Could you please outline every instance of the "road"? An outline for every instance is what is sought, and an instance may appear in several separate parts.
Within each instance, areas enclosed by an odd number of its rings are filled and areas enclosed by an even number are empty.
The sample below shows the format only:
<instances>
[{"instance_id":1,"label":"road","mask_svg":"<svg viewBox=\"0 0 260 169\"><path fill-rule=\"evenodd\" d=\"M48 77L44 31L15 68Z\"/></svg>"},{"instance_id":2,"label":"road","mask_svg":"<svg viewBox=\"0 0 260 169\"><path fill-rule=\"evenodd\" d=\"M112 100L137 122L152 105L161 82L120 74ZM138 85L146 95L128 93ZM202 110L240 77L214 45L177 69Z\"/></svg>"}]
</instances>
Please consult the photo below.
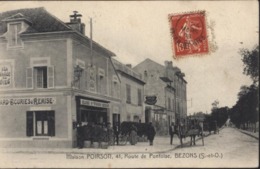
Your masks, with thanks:
<instances>
[{"instance_id":1,"label":"road","mask_svg":"<svg viewBox=\"0 0 260 169\"><path fill-rule=\"evenodd\" d=\"M97 167L104 167L108 168L118 167L120 168L125 167L129 168L134 167L151 167L155 168L162 167L223 167L257 167L259 162L258 160L259 146L258 140L240 132L239 130L232 128L225 128L218 134L213 134L205 138L204 141L205 145L203 147L201 140L197 140L196 146L192 146L186 145L182 148L178 148L179 141L176 137L173 145L169 145L169 138L157 138L153 147L149 146L148 143L139 143L135 146L128 145L126 146L115 146L105 150L97 149L80 150L76 149L70 150L70 149L55 151L48 150L49 153L39 151L30 151L21 153L22 151L18 150L12 153L5 153L0 155L0 167L40 167L49 167L53 168L58 167L69 167L73 168L78 167L90 168ZM187 137L186 142L189 140Z\"/></svg>"},{"instance_id":2,"label":"road","mask_svg":"<svg viewBox=\"0 0 260 169\"><path fill-rule=\"evenodd\" d=\"M197 145L192 147L187 145L183 148L175 150L176 151L171 151L171 153L183 155L186 154L187 157L190 154L195 154L203 159L201 161L196 158L192 159L192 157L189 158L192 166L209 167L257 167L259 164L259 140L242 133L237 129L233 128L225 128L218 134L214 134L204 139L205 144L203 147L201 140L197 141Z\"/></svg>"}]
</instances>

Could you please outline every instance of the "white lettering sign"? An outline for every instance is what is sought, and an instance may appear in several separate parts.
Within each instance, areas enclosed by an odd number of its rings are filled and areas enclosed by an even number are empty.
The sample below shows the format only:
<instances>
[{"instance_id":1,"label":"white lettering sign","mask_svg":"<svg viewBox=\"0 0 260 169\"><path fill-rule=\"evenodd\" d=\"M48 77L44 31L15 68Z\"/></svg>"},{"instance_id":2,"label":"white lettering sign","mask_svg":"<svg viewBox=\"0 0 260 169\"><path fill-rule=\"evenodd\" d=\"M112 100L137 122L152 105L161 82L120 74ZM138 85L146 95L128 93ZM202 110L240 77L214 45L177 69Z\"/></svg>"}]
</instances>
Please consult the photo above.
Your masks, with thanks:
<instances>
[{"instance_id":1,"label":"white lettering sign","mask_svg":"<svg viewBox=\"0 0 260 169\"><path fill-rule=\"evenodd\" d=\"M90 106L94 107L109 108L109 104L101 102L94 101L82 99L80 101L81 106L82 105Z\"/></svg>"},{"instance_id":2,"label":"white lettering sign","mask_svg":"<svg viewBox=\"0 0 260 169\"><path fill-rule=\"evenodd\" d=\"M37 97L33 98L1 98L0 101L0 106L9 106L26 105L52 105L56 104L56 98L54 97Z\"/></svg>"}]
</instances>

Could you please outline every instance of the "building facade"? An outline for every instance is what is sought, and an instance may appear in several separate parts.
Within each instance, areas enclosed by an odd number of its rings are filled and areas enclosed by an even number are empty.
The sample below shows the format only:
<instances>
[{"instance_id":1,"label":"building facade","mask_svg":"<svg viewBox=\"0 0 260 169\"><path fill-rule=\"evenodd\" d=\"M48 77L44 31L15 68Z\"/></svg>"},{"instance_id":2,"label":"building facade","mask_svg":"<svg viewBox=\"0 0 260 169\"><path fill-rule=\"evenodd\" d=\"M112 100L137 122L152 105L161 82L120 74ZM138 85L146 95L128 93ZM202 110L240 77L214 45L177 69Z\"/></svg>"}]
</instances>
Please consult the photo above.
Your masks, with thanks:
<instances>
[{"instance_id":1,"label":"building facade","mask_svg":"<svg viewBox=\"0 0 260 169\"><path fill-rule=\"evenodd\" d=\"M125 121L144 122L144 113L143 102L144 86L145 84L141 78L141 75L137 72L132 69L131 65L125 65L118 61L114 59L111 60L113 61L116 71L118 72L121 83L121 89L122 113L122 117Z\"/></svg>"},{"instance_id":2,"label":"building facade","mask_svg":"<svg viewBox=\"0 0 260 169\"><path fill-rule=\"evenodd\" d=\"M146 84L145 87L145 97L156 97L157 102L153 105L149 105L149 103L145 105L145 122L153 122L159 134L163 135L167 134L169 124L172 122L179 123L180 119L184 119L187 115L186 90L186 83L187 83L184 79L184 75L179 68L173 67L172 62L166 60L164 66L159 64L155 62L150 59L146 59L134 67L134 70L142 74L142 78Z\"/></svg>"},{"instance_id":3,"label":"building facade","mask_svg":"<svg viewBox=\"0 0 260 169\"><path fill-rule=\"evenodd\" d=\"M72 15L69 23L64 23L49 13L43 8L34 8L9 11L0 14L0 117L1 121L0 126L0 146L27 147L72 147L76 146L76 133L75 124L86 121L95 123L112 122L120 117L121 110L120 87L120 82L118 74L115 70L111 58L116 55L84 35L84 31L85 27L76 13Z\"/></svg>"}]
</instances>

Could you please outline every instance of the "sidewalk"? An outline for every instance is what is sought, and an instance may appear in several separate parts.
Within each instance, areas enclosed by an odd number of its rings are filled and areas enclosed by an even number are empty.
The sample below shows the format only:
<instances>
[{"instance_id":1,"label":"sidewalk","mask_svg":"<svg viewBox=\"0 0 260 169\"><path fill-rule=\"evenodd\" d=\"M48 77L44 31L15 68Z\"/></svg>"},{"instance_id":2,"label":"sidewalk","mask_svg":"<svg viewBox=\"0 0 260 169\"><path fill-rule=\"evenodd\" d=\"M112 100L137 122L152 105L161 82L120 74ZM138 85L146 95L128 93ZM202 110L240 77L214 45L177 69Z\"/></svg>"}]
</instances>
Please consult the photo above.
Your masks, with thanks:
<instances>
[{"instance_id":1,"label":"sidewalk","mask_svg":"<svg viewBox=\"0 0 260 169\"><path fill-rule=\"evenodd\" d=\"M144 152L151 153L158 153L163 152L177 148L180 144L180 140L179 140L176 135L173 140L173 145L170 145L170 138L168 137L163 137L157 136L159 137L155 137L154 144L155 145L151 146L150 147L149 142L139 142L135 145L130 145L130 142L125 145L114 146L110 146L106 149L96 148L85 148L81 149L75 148L0 148L0 153L29 153L27 154L48 153L56 154L73 153L81 154L90 153L125 153L123 152L132 153L146 153ZM191 140L187 137L184 141L184 143L187 143Z\"/></svg>"},{"instance_id":2,"label":"sidewalk","mask_svg":"<svg viewBox=\"0 0 260 169\"><path fill-rule=\"evenodd\" d=\"M155 137L154 141L154 145L152 146L149 145L149 142L139 142L135 145L130 145L129 141L126 145L118 145L110 146L106 149L98 148L85 148L81 149L75 148L0 148L0 154L3 153L17 153L38 154L56 154L73 153L78 154L99 153L150 153L159 153L168 152L176 149L181 147L179 138L175 135L173 139L173 145L170 145L170 137L168 136L159 136ZM190 137L185 138L187 139L183 139L183 146L189 146L190 142ZM200 144L201 137L196 137L196 143L198 140L198 144ZM204 138L209 136L211 136L207 133L206 132Z\"/></svg>"},{"instance_id":3,"label":"sidewalk","mask_svg":"<svg viewBox=\"0 0 260 169\"><path fill-rule=\"evenodd\" d=\"M252 137L259 140L259 132L255 132L255 133L250 131L239 129L238 129L240 132Z\"/></svg>"}]
</instances>

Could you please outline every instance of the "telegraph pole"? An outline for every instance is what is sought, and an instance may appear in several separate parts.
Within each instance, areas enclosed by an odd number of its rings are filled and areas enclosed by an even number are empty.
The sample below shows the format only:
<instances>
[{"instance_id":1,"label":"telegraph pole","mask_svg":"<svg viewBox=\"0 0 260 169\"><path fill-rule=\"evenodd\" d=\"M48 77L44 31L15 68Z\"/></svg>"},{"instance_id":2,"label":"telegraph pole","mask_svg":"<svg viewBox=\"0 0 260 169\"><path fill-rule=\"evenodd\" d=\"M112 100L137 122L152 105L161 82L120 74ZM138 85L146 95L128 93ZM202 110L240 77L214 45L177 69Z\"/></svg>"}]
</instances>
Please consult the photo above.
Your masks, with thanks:
<instances>
[{"instance_id":1,"label":"telegraph pole","mask_svg":"<svg viewBox=\"0 0 260 169\"><path fill-rule=\"evenodd\" d=\"M92 31L93 32L92 28L93 30L92 19L91 17L90 20L90 43L91 57L91 68L93 64L93 40L92 33L93 35Z\"/></svg>"}]
</instances>

